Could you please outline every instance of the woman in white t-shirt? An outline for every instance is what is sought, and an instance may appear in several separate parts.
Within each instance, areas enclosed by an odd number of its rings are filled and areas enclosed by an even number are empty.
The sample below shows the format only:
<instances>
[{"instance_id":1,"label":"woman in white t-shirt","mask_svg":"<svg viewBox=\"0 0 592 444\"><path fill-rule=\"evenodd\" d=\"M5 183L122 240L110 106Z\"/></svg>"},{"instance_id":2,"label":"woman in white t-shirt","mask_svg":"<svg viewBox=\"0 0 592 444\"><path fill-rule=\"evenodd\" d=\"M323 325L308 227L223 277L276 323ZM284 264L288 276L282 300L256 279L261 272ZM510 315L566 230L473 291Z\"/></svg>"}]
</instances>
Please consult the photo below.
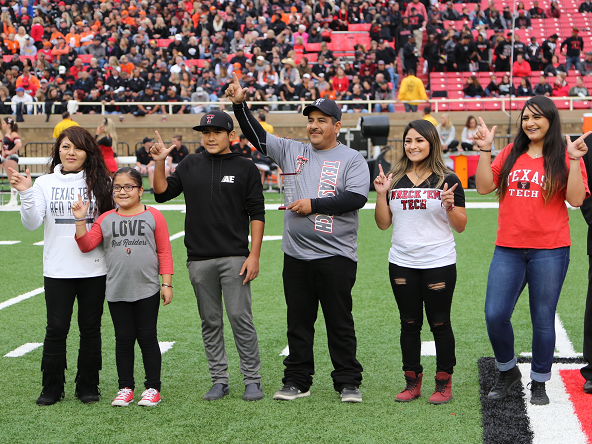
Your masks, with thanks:
<instances>
[{"instance_id":1,"label":"woman in white t-shirt","mask_svg":"<svg viewBox=\"0 0 592 444\"><path fill-rule=\"evenodd\" d=\"M396 401L407 402L418 398L421 393L423 370L420 360L421 350L421 336L424 304L427 318L436 343L437 357L436 389L428 402L435 404L442 404L452 400L451 377L456 360L455 355L455 341L450 320L451 304L456 281L456 255L454 239L451 228L460 233L464 230L467 222L464 193L458 177L447 169L443 161L440 139L435 127L429 121L417 120L409 123L403 135L405 147L403 156L386 176L380 167L380 175L374 181L377 197L375 219L379 229L386 230L393 224L392 246L389 253L389 274L394 295L400 312L401 326L400 339L406 388L396 396Z\"/></svg>"},{"instance_id":2,"label":"woman in white t-shirt","mask_svg":"<svg viewBox=\"0 0 592 444\"><path fill-rule=\"evenodd\" d=\"M470 115L472 116L468 116L465 127L463 129L461 137L461 145L463 149L468 151L477 149L474 139L474 135L478 128L477 121L474 116Z\"/></svg>"}]
</instances>

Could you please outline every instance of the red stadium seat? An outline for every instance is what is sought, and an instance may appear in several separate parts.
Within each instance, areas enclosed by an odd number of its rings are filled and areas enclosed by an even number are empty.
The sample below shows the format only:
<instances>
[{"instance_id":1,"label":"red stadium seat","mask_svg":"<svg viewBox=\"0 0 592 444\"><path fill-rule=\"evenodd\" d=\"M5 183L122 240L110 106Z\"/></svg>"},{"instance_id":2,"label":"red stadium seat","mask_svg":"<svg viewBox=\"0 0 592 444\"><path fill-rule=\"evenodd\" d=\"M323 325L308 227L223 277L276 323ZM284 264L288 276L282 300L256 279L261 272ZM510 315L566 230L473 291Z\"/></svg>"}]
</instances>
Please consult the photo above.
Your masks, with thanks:
<instances>
[{"instance_id":1,"label":"red stadium seat","mask_svg":"<svg viewBox=\"0 0 592 444\"><path fill-rule=\"evenodd\" d=\"M449 110L452 111L465 111L466 109L465 103L461 102L453 102L449 104Z\"/></svg>"},{"instance_id":2,"label":"red stadium seat","mask_svg":"<svg viewBox=\"0 0 592 444\"><path fill-rule=\"evenodd\" d=\"M466 103L467 107L467 111L483 111L484 109L483 102L477 101L469 101Z\"/></svg>"},{"instance_id":3,"label":"red stadium seat","mask_svg":"<svg viewBox=\"0 0 592 444\"><path fill-rule=\"evenodd\" d=\"M484 110L487 111L499 111L501 110L501 106L500 102L496 101L487 101L485 102L484 103Z\"/></svg>"},{"instance_id":4,"label":"red stadium seat","mask_svg":"<svg viewBox=\"0 0 592 444\"><path fill-rule=\"evenodd\" d=\"M369 23L365 24L349 24L348 26L348 30L351 31L369 31L371 27L371 24Z\"/></svg>"},{"instance_id":5,"label":"red stadium seat","mask_svg":"<svg viewBox=\"0 0 592 444\"><path fill-rule=\"evenodd\" d=\"M186 59L185 62L186 66L190 67L194 65L198 67L199 67L199 65L200 59ZM203 65L203 60L202 62L202 67Z\"/></svg>"},{"instance_id":6,"label":"red stadium seat","mask_svg":"<svg viewBox=\"0 0 592 444\"><path fill-rule=\"evenodd\" d=\"M449 109L449 104L445 102L441 102L443 103L438 103L437 108L438 106L438 112L448 111Z\"/></svg>"},{"instance_id":7,"label":"red stadium seat","mask_svg":"<svg viewBox=\"0 0 592 444\"><path fill-rule=\"evenodd\" d=\"M569 110L570 108L570 104L569 100L556 100L554 102L558 109L563 110Z\"/></svg>"},{"instance_id":8,"label":"red stadium seat","mask_svg":"<svg viewBox=\"0 0 592 444\"><path fill-rule=\"evenodd\" d=\"M308 60L310 62L317 62L318 58L318 53L309 53L304 55Z\"/></svg>"},{"instance_id":9,"label":"red stadium seat","mask_svg":"<svg viewBox=\"0 0 592 444\"><path fill-rule=\"evenodd\" d=\"M591 102L589 101L574 101L573 104L573 108L576 109L590 109L591 105Z\"/></svg>"},{"instance_id":10,"label":"red stadium seat","mask_svg":"<svg viewBox=\"0 0 592 444\"><path fill-rule=\"evenodd\" d=\"M173 42L173 39L156 39L157 45L158 48L168 47L169 44Z\"/></svg>"},{"instance_id":11,"label":"red stadium seat","mask_svg":"<svg viewBox=\"0 0 592 444\"><path fill-rule=\"evenodd\" d=\"M321 43L306 43L305 46L306 51L311 52L320 52L321 48Z\"/></svg>"},{"instance_id":12,"label":"red stadium seat","mask_svg":"<svg viewBox=\"0 0 592 444\"><path fill-rule=\"evenodd\" d=\"M88 64L90 63L90 61L93 57L93 55L91 54L79 54L78 57L83 63Z\"/></svg>"}]
</instances>

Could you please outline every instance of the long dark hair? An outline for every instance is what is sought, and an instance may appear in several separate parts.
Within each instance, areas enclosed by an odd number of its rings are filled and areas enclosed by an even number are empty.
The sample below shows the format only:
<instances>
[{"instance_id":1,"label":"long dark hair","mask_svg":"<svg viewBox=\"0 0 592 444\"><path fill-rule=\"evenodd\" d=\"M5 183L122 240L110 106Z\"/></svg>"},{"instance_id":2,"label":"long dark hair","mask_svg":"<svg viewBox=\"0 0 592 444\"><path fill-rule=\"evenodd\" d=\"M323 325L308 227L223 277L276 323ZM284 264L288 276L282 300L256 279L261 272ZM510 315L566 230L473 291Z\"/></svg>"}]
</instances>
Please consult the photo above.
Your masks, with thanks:
<instances>
[{"instance_id":1,"label":"long dark hair","mask_svg":"<svg viewBox=\"0 0 592 444\"><path fill-rule=\"evenodd\" d=\"M509 154L501 169L499 179L499 186L496 194L499 200L503 199L508 188L508 178L512 168L518 158L529 150L530 140L522 128L522 119L524 111L528 109L533 113L545 117L549 122L549 128L545 136L542 153L544 162L545 182L543 186L543 196L546 203L567 186L568 171L565 159L566 151L566 144L562 137L560 117L557 107L552 100L544 96L534 96L526 102L520 114L520 123L518 127L518 131Z\"/></svg>"},{"instance_id":2,"label":"long dark hair","mask_svg":"<svg viewBox=\"0 0 592 444\"><path fill-rule=\"evenodd\" d=\"M91 198L91 193L95 197L99 215L114 208L111 180L101 151L96 142L94 137L85 129L79 126L73 126L63 130L57 139L52 150L49 172L53 173L57 165L61 164L59 149L63 139L67 137L76 147L85 151L87 156L83 166L88 193L89 201Z\"/></svg>"},{"instance_id":3,"label":"long dark hair","mask_svg":"<svg viewBox=\"0 0 592 444\"><path fill-rule=\"evenodd\" d=\"M18 130L18 125L14 120L12 117L5 117L3 120L10 126L11 130L11 132L17 132Z\"/></svg>"},{"instance_id":4,"label":"long dark hair","mask_svg":"<svg viewBox=\"0 0 592 444\"><path fill-rule=\"evenodd\" d=\"M421 162L422 168L430 168L433 173L439 178L435 188L439 188L446 178L450 173L444 163L440 138L435 126L426 120L420 119L409 122L404 131L403 140L405 140L408 132L412 129L414 129L429 142L430 148L429 155ZM393 174L392 189L413 167L413 163L407 156L404 149L402 156L398 161L394 162L392 168L388 174Z\"/></svg>"}]
</instances>

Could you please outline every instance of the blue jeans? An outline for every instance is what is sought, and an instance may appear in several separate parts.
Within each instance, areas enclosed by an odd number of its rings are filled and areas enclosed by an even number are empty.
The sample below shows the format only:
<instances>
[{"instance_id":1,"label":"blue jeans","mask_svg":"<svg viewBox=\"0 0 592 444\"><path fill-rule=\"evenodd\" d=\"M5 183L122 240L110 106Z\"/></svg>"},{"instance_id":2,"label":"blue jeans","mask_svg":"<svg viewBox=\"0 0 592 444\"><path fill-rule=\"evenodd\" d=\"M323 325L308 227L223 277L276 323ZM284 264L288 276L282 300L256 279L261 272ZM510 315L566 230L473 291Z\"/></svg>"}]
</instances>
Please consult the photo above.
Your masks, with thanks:
<instances>
[{"instance_id":1,"label":"blue jeans","mask_svg":"<svg viewBox=\"0 0 592 444\"><path fill-rule=\"evenodd\" d=\"M395 91L398 89L399 79L399 75L395 72L394 67L390 67L390 65L387 69L391 77L393 85L393 91Z\"/></svg>"},{"instance_id":2,"label":"blue jeans","mask_svg":"<svg viewBox=\"0 0 592 444\"><path fill-rule=\"evenodd\" d=\"M488 333L494 351L499 371L511 370L516 364L516 356L514 350L514 335L511 321L511 317L518 299L527 283L529 287L529 303L533 329L531 379L540 382L550 380L555 346L555 313L562 286L568 269L570 248L564 247L553 249L519 249L496 246L489 272L485 308L485 316Z\"/></svg>"},{"instance_id":3,"label":"blue jeans","mask_svg":"<svg viewBox=\"0 0 592 444\"><path fill-rule=\"evenodd\" d=\"M411 105L407 103L404 104L405 108L405 111L408 112L417 112L418 106L419 105Z\"/></svg>"},{"instance_id":4,"label":"blue jeans","mask_svg":"<svg viewBox=\"0 0 592 444\"><path fill-rule=\"evenodd\" d=\"M572 64L576 70L582 71L580 61L580 57L578 56L567 56L566 59L566 68L569 72L569 69L570 71Z\"/></svg>"},{"instance_id":5,"label":"blue jeans","mask_svg":"<svg viewBox=\"0 0 592 444\"><path fill-rule=\"evenodd\" d=\"M395 112L395 109L393 104L375 104L374 108L374 112L377 113L383 112L382 111L384 106L386 105L388 110L388 112L393 113Z\"/></svg>"}]
</instances>

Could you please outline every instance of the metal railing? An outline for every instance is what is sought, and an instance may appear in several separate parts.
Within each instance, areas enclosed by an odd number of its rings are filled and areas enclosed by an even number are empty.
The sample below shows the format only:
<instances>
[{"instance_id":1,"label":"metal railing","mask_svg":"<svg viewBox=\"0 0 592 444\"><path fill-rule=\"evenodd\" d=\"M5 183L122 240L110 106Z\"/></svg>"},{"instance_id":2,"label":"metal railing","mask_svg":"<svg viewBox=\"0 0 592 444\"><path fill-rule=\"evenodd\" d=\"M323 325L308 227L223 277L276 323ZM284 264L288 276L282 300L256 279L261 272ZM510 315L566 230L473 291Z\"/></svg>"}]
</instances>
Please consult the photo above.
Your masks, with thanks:
<instances>
[{"instance_id":1,"label":"metal railing","mask_svg":"<svg viewBox=\"0 0 592 444\"><path fill-rule=\"evenodd\" d=\"M201 146L201 141L182 141L182 145L186 146L190 154L195 153L197 149ZM135 155L138 149L142 148L144 144L141 142L137 142L134 148L135 152L128 154L131 155ZM167 147L171 145L173 143L170 141L163 141L163 142Z\"/></svg>"},{"instance_id":2,"label":"metal railing","mask_svg":"<svg viewBox=\"0 0 592 444\"><path fill-rule=\"evenodd\" d=\"M442 104L463 103L469 104L474 103L500 103L500 111L507 111L520 109L522 104L531 97L501 97L499 98L459 98L455 99L445 98L433 98L426 100L409 101L389 100L339 100L335 102L341 105L364 104L369 112L373 112L375 104L405 104L418 105L431 103L433 112L448 111L443 109ZM81 107L90 106L101 106L101 114L105 113L105 107L122 106L135 106L139 105L155 107L159 105L167 109L166 115L174 115L173 107L184 106L205 106L217 109L228 107L228 111L232 111L232 103L226 100L215 102L114 102L114 104L98 102L77 102L77 106ZM291 108L285 111L292 111L312 103L312 101L249 101L249 105L261 105L273 107L281 107L288 106ZM549 97L556 102L569 102L569 110L574 110L574 102L592 101L592 96L584 97L577 97ZM39 113L36 105L44 105L46 102L32 102L23 104L23 108L32 107L32 115L43 114ZM14 105L16 102L5 102L6 105ZM63 102L52 102L58 106ZM509 104L516 104L516 109ZM577 109L590 109L591 105L586 108ZM491 111L482 109L477 111Z\"/></svg>"},{"instance_id":3,"label":"metal railing","mask_svg":"<svg viewBox=\"0 0 592 444\"><path fill-rule=\"evenodd\" d=\"M19 156L26 157L44 157L48 158L48 164L51 151L54 146L54 142L27 142L19 152ZM119 155L124 156L135 155L135 151L131 154L128 142L118 142L116 153ZM45 173L47 169L47 165L31 165L26 167L29 168L32 174L36 175Z\"/></svg>"}]
</instances>

